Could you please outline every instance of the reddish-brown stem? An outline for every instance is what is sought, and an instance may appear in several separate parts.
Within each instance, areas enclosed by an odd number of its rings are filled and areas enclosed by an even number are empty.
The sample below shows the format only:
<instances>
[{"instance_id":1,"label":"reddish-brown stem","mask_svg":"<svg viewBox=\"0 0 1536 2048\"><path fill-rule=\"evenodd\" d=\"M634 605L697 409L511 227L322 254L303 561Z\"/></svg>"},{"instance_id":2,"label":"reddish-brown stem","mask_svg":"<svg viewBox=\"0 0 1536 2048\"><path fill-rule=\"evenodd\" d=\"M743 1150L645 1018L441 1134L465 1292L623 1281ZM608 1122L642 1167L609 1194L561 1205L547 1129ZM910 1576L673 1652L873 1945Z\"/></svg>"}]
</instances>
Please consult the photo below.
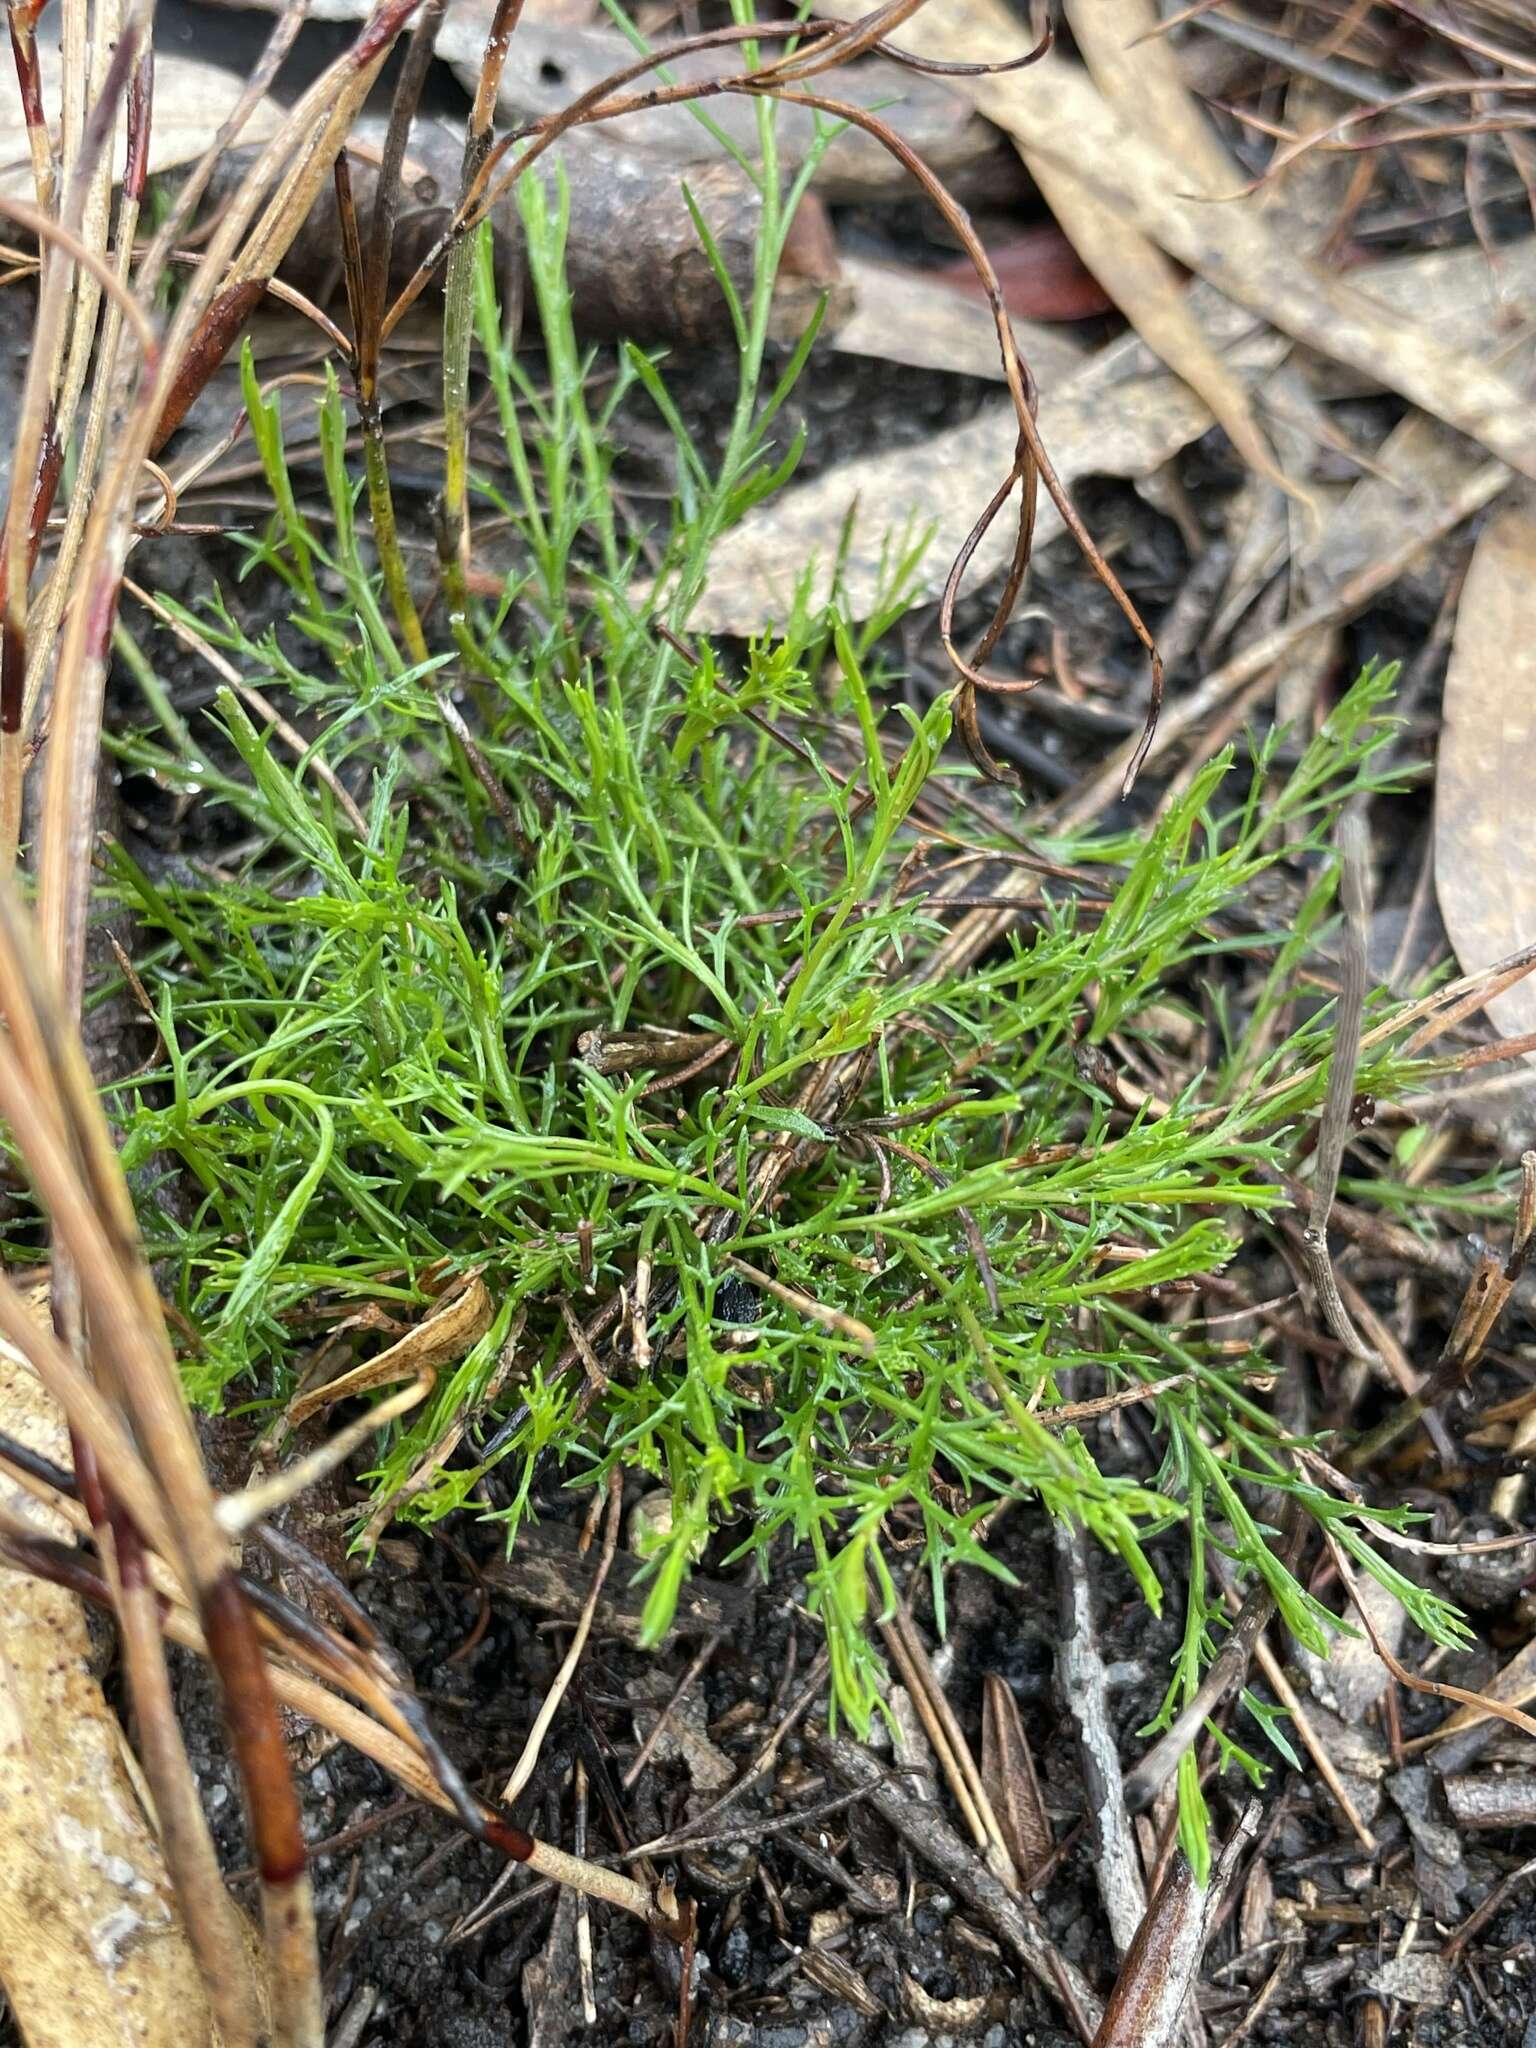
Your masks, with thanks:
<instances>
[{"instance_id":1,"label":"reddish-brown stem","mask_svg":"<svg viewBox=\"0 0 1536 2048\"><path fill-rule=\"evenodd\" d=\"M535 1846L533 1839L503 1816L487 1811L482 1820L480 1833L487 1844L513 1860L526 1863L532 1858Z\"/></svg>"},{"instance_id":2,"label":"reddish-brown stem","mask_svg":"<svg viewBox=\"0 0 1536 2048\"><path fill-rule=\"evenodd\" d=\"M178 363L151 440L150 453L157 453L174 431L225 356L266 289L289 235L298 229L304 208L293 214L291 175L233 268L232 277L207 310ZM384 0L367 21L336 74L338 102L351 82L374 68L402 31L420 0ZM312 162L328 131L323 126L299 150L300 166ZM152 255L164 259L170 248L158 236ZM240 109L248 112L244 94Z\"/></svg>"},{"instance_id":3,"label":"reddish-brown stem","mask_svg":"<svg viewBox=\"0 0 1536 2048\"><path fill-rule=\"evenodd\" d=\"M203 1594L201 1604L203 1625L211 1657L220 1676L225 1716L233 1749L248 1791L254 1856L264 1884L276 1889L287 1889L302 1877L306 1860L298 1802L290 1774L269 1673L251 1618L233 1571L229 1569Z\"/></svg>"},{"instance_id":4,"label":"reddish-brown stem","mask_svg":"<svg viewBox=\"0 0 1536 2048\"><path fill-rule=\"evenodd\" d=\"M429 68L447 0L428 0L413 31L391 107L390 120L378 170L365 259L359 265L363 286L361 305L353 313L360 390L366 387L370 394L376 388L389 271L399 199L402 169L412 123Z\"/></svg>"},{"instance_id":5,"label":"reddish-brown stem","mask_svg":"<svg viewBox=\"0 0 1536 2048\"><path fill-rule=\"evenodd\" d=\"M341 240L343 280L352 327L354 365L359 401L366 406L375 401L378 352L368 344L367 291L348 151L341 149L332 168Z\"/></svg>"},{"instance_id":6,"label":"reddish-brown stem","mask_svg":"<svg viewBox=\"0 0 1536 2048\"><path fill-rule=\"evenodd\" d=\"M215 299L177 368L151 442L151 453L157 455L183 421L190 408L224 358L266 290L268 279L253 276L228 287Z\"/></svg>"},{"instance_id":7,"label":"reddish-brown stem","mask_svg":"<svg viewBox=\"0 0 1536 2048\"><path fill-rule=\"evenodd\" d=\"M29 7L10 10L9 31L18 74L18 85L24 121L28 129L46 131L46 119L42 96L41 73L38 62L35 35L37 9Z\"/></svg>"}]
</instances>

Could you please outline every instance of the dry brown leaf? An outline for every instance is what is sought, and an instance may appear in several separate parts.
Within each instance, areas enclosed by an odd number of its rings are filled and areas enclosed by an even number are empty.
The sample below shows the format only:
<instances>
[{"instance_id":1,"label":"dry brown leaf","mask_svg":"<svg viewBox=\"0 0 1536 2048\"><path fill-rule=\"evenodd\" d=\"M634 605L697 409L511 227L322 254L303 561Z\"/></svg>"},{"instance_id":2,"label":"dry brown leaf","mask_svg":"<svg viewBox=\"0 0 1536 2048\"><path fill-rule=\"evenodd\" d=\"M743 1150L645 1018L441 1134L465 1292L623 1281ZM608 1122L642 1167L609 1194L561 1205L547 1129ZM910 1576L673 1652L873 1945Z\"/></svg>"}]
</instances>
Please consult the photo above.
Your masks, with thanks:
<instances>
[{"instance_id":1,"label":"dry brown leaf","mask_svg":"<svg viewBox=\"0 0 1536 2048\"><path fill-rule=\"evenodd\" d=\"M1436 886L1443 919L1459 962L1467 973L1489 965L1536 934L1536 812L1528 793L1536 767L1536 515L1528 502L1511 503L1489 521L1476 545L1461 597L1444 694L1443 722L1437 760L1434 846ZM1501 1033L1513 1037L1536 1029L1536 990L1528 979L1489 999L1486 1010Z\"/></svg>"},{"instance_id":2,"label":"dry brown leaf","mask_svg":"<svg viewBox=\"0 0 1536 2048\"><path fill-rule=\"evenodd\" d=\"M518 1308L492 1373L476 1401L461 1408L406 1478L378 1504L363 1531L362 1544L370 1551L403 1505L427 1489L438 1471L446 1464L475 1418L493 1405L517 1361L518 1342L526 1320L526 1308Z\"/></svg>"},{"instance_id":3,"label":"dry brown leaf","mask_svg":"<svg viewBox=\"0 0 1536 2048\"><path fill-rule=\"evenodd\" d=\"M917 602L935 598L992 482L1007 470L1017 432L1011 407L986 407L964 426L836 468L754 512L724 536L712 555L709 585L693 617L700 630L747 635L787 615L797 576L820 557L811 592L818 602L828 596L830 565L849 521L849 548L839 600L854 618L869 615L883 586L885 537L908 526L934 535L913 586ZM1113 342L1058 387L1041 382L1040 425L1046 447L1069 489L1084 474L1145 477L1212 425L1211 413L1182 382L1160 369L1133 335ZM1433 334L1457 343L1490 318L1494 302L1482 252L1472 249L1383 263L1371 272L1371 293L1394 315L1416 312ZM1208 287L1196 284L1188 294L1190 308L1231 368L1251 383L1288 354L1285 341ZM1503 277L1522 313L1536 319L1536 237L1506 250ZM998 521L975 552L969 580L978 585L1005 566L1013 540ZM1035 545L1043 545L1062 531L1054 505L1041 499ZM1346 389L1359 392L1370 381L1351 372ZM1467 444L1432 427L1451 448Z\"/></svg>"},{"instance_id":4,"label":"dry brown leaf","mask_svg":"<svg viewBox=\"0 0 1536 2048\"><path fill-rule=\"evenodd\" d=\"M1017 139L1020 147L1089 185L1123 220L1233 299L1320 353L1356 367L1481 443L1489 453L1536 478L1536 409L1477 355L1445 346L1428 329L1426 308L1419 319L1392 312L1371 296L1367 287L1327 273L1299 257L1251 202L1190 197L1190 171L1155 141L1118 116L1080 66L1058 51L1031 68L963 81L978 108ZM903 43L920 56L995 64L1019 55L1021 36L1017 20L1000 0L932 0L902 28ZM831 0L830 11L846 19L856 14L861 0Z\"/></svg>"},{"instance_id":5,"label":"dry brown leaf","mask_svg":"<svg viewBox=\"0 0 1536 2048\"><path fill-rule=\"evenodd\" d=\"M1025 1888L1054 1849L1054 1839L1044 1806L1030 1748L1013 1694L1001 1676L989 1672L984 1681L980 1769L983 1785L998 1822L1013 1863Z\"/></svg>"},{"instance_id":6,"label":"dry brown leaf","mask_svg":"<svg viewBox=\"0 0 1536 2048\"><path fill-rule=\"evenodd\" d=\"M157 1841L148 1824L124 1755L123 1732L91 1669L91 1644L81 1606L71 1593L26 1574L4 1570L0 1617L0 1979L28 2048L207 2048L213 2038L207 2005ZM0 1430L59 1463L70 1463L69 1433L61 1414L17 1353L0 1343ZM0 1475L0 1504L50 1536L72 1540L71 1527L7 1476Z\"/></svg>"},{"instance_id":7,"label":"dry brown leaf","mask_svg":"<svg viewBox=\"0 0 1536 2048\"><path fill-rule=\"evenodd\" d=\"M1242 174L1183 77L1174 43L1154 33L1161 19L1151 0L1067 0L1066 12L1076 45L1106 102L1184 167L1187 184L1214 195L1230 189Z\"/></svg>"},{"instance_id":8,"label":"dry brown leaf","mask_svg":"<svg viewBox=\"0 0 1536 2048\"><path fill-rule=\"evenodd\" d=\"M1362 475L1343 497L1320 536L1296 554L1306 578L1330 587L1361 571L1399 539L1406 520L1418 518L1454 496L1478 470L1483 459L1478 446L1422 412L1405 416L1374 454L1372 474ZM1520 389L1527 389L1536 362L1536 337L1526 334L1502 348L1490 358ZM1522 280L1528 288L1532 272L1522 263Z\"/></svg>"},{"instance_id":9,"label":"dry brown leaf","mask_svg":"<svg viewBox=\"0 0 1536 2048\"><path fill-rule=\"evenodd\" d=\"M909 526L915 538L931 527L933 538L911 588L919 601L936 596L986 494L1009 466L1018 429L1011 406L986 407L971 421L921 443L887 449L825 473L750 515L721 539L712 554L707 587L692 620L702 630L748 635L789 614L798 580L811 568L813 603L830 595L830 568L849 526L838 593L850 616L865 617L876 607L888 571L886 537ZM1068 490L1084 474L1145 477L1212 425L1211 411L1186 383L1161 367L1133 335L1112 344L1055 388L1042 386L1038 423L1051 459ZM1234 373L1251 382L1282 359L1288 344L1203 288L1191 302ZM975 549L969 579L978 585L1006 565L1014 540L1005 522L997 521ZM1037 548L1064 530L1054 504L1042 494L1035 530Z\"/></svg>"},{"instance_id":10,"label":"dry brown leaf","mask_svg":"<svg viewBox=\"0 0 1536 2048\"><path fill-rule=\"evenodd\" d=\"M148 167L151 175L197 159L208 148L245 87L242 76L194 58L157 50ZM33 196L33 179L20 99L13 82L0 97L0 194L25 198ZM63 69L58 50L39 40L43 103L56 144ZM251 146L268 141L277 130L282 112L270 99L257 105L243 131L243 142ZM114 157L121 175L126 115Z\"/></svg>"},{"instance_id":11,"label":"dry brown leaf","mask_svg":"<svg viewBox=\"0 0 1536 2048\"><path fill-rule=\"evenodd\" d=\"M1454 249L1430 250L1376 264L1354 273L1362 290L1387 307L1419 321L1442 345L1481 354L1497 365L1501 359L1490 350L1490 338L1516 323L1526 326L1536 323L1536 237L1528 237L1501 247L1497 278L1480 248L1473 243ZM1366 371L1317 358L1312 365L1317 390L1329 399L1379 392L1383 381Z\"/></svg>"},{"instance_id":12,"label":"dry brown leaf","mask_svg":"<svg viewBox=\"0 0 1536 2048\"><path fill-rule=\"evenodd\" d=\"M1257 1856L1251 1867L1243 1889L1239 1913L1239 1952L1256 1948L1269 1938L1273 1922L1274 1890L1267 1860Z\"/></svg>"},{"instance_id":13,"label":"dry brown leaf","mask_svg":"<svg viewBox=\"0 0 1536 2048\"><path fill-rule=\"evenodd\" d=\"M436 1304L427 1317L381 1353L324 1384L301 1393L290 1405L284 1427L294 1429L326 1406L419 1376L429 1383L442 1366L460 1361L490 1326L493 1311L490 1296L477 1272L466 1277L456 1291Z\"/></svg>"},{"instance_id":14,"label":"dry brown leaf","mask_svg":"<svg viewBox=\"0 0 1536 2048\"><path fill-rule=\"evenodd\" d=\"M1026 135L1016 132L1016 143L1029 170L1083 260L1149 347L1200 395L1250 469L1280 488L1292 490L1261 430L1244 383L1231 373L1188 308L1181 274L1154 241L1133 230L1119 207L1106 201L1071 168L1031 148ZM1212 198L1236 183L1238 173L1178 73L1172 46L1161 38L1133 47L1158 21L1147 0L1070 0L1068 11L1073 33L1097 87L1120 121L1138 127L1180 163L1188 182Z\"/></svg>"},{"instance_id":15,"label":"dry brown leaf","mask_svg":"<svg viewBox=\"0 0 1536 2048\"><path fill-rule=\"evenodd\" d=\"M1251 469L1280 488L1292 488L1281 472L1255 418L1247 388L1209 344L1188 305L1182 277L1156 243L1128 228L1119 210L1052 161L1021 147L1023 159L1081 259L1150 349L1197 393Z\"/></svg>"},{"instance_id":16,"label":"dry brown leaf","mask_svg":"<svg viewBox=\"0 0 1536 2048\"><path fill-rule=\"evenodd\" d=\"M994 174L1000 161L999 139L964 94L938 79L925 77L880 58L862 58L837 75L836 94L881 113L940 176L951 177L983 164ZM574 26L527 12L519 23L508 50L497 107L504 120L516 124L556 113L634 59L634 45L611 26ZM614 146L681 166L723 160L720 145L684 105L665 105L637 112L602 129ZM881 145L859 129L847 128L833 139L819 165L815 182L828 197L853 200L907 191L907 173ZM471 93L478 82L493 10L491 0L458 0L447 12L436 37L436 54ZM757 110L744 96L716 97L708 103L709 118L737 147L757 154ZM693 53L668 66L669 77L685 82L729 75L741 69L739 53L728 49ZM807 108L785 106L776 122L781 151L790 163L804 158L815 136L816 121ZM370 13L370 0L310 0L310 20L358 22ZM268 12L281 13L286 0L254 0ZM253 0L213 0L217 6L249 6ZM651 39L658 47L677 35L665 30Z\"/></svg>"},{"instance_id":17,"label":"dry brown leaf","mask_svg":"<svg viewBox=\"0 0 1536 2048\"><path fill-rule=\"evenodd\" d=\"M837 352L875 358L907 366L934 369L1004 381L998 332L988 305L930 278L917 269L845 256L841 259L842 280L853 293L853 311L828 337ZM1015 317L1011 323L1019 350L1041 390L1050 390L1083 367L1087 351L1063 328Z\"/></svg>"}]
</instances>

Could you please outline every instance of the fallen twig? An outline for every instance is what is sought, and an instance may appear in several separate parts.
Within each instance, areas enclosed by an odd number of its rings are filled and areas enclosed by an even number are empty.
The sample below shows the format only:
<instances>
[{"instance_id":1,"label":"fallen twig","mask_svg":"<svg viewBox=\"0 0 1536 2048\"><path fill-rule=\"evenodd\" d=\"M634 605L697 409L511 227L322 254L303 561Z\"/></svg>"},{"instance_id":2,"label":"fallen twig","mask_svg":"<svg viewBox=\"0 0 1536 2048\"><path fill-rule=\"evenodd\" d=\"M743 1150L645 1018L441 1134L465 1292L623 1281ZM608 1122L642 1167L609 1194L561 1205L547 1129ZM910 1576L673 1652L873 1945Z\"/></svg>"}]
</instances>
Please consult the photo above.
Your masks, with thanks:
<instances>
[{"instance_id":1,"label":"fallen twig","mask_svg":"<svg viewBox=\"0 0 1536 2048\"><path fill-rule=\"evenodd\" d=\"M1232 1876L1241 1852L1256 1833L1261 1807L1253 1800L1243 1813L1214 1864L1209 1890L1201 1890L1181 1850L1175 1852L1165 1877L1143 1919L1094 2038L1093 2048L1171 2048L1183 2029L1185 2006L1203 1950L1210 1916Z\"/></svg>"},{"instance_id":2,"label":"fallen twig","mask_svg":"<svg viewBox=\"0 0 1536 2048\"><path fill-rule=\"evenodd\" d=\"M1324 1105L1318 1121L1311 1206L1302 1236L1308 1269L1331 1332L1357 1357L1370 1358L1372 1354L1357 1332L1342 1301L1327 1244L1327 1229L1344 1153L1351 1134L1355 1079L1366 990L1369 899L1369 835L1363 811L1353 804L1343 811L1338 826L1341 901L1344 909L1341 982L1334 1013L1334 1038Z\"/></svg>"},{"instance_id":3,"label":"fallen twig","mask_svg":"<svg viewBox=\"0 0 1536 2048\"><path fill-rule=\"evenodd\" d=\"M946 1883L980 1915L1041 1984L1081 2014L1091 2030L1103 2015L1100 2001L1078 1969L1059 1955L1025 1905L1015 1897L928 1803L911 1798L861 1745L827 1731L811 1728L804 1738L809 1749L844 1782L863 1791L876 1811L916 1853L940 1872Z\"/></svg>"},{"instance_id":4,"label":"fallen twig","mask_svg":"<svg viewBox=\"0 0 1536 2048\"><path fill-rule=\"evenodd\" d=\"M1093 1853L1094 1875L1118 1955L1126 1956L1146 1913L1147 1899L1114 1737L1108 1718L1105 1676L1093 1622L1087 1547L1081 1525L1064 1518L1054 1525L1059 1625L1056 1679L1059 1700L1076 1727Z\"/></svg>"}]
</instances>

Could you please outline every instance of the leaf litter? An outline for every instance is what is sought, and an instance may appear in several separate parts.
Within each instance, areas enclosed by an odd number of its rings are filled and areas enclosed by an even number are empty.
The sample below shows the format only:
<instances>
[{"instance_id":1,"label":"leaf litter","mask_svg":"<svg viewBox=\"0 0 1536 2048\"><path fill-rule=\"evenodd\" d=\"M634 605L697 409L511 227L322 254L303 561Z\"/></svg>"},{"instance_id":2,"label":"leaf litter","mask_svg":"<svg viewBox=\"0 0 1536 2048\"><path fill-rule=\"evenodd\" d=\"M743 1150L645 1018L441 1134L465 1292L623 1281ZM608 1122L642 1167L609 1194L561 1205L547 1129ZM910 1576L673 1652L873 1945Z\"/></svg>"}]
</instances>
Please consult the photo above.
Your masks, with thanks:
<instances>
[{"instance_id":1,"label":"leaf litter","mask_svg":"<svg viewBox=\"0 0 1536 2048\"><path fill-rule=\"evenodd\" d=\"M1532 707L1536 697L1536 645L1530 631L1536 594L1536 518L1523 500L1500 509L1484 528L1473 550L1459 606L1445 686L1444 724L1437 759L1435 826L1435 881L1441 911L1459 961L1472 969L1504 950L1504 942L1532 929L1531 858L1536 851L1531 815L1520 797L1527 765L1536 757ZM1488 1012L1505 1037L1524 1038L1536 1031L1536 1010L1528 983L1489 998Z\"/></svg>"}]
</instances>

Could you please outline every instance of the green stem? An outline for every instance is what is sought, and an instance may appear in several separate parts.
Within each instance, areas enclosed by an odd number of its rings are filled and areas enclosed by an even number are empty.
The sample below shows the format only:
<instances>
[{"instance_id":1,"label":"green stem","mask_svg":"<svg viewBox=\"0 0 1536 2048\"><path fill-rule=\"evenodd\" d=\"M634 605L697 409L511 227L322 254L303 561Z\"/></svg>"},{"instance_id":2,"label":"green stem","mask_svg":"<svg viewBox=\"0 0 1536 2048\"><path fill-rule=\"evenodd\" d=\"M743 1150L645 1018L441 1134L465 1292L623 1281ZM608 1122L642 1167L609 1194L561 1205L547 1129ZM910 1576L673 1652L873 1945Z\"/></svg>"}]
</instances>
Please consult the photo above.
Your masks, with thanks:
<instances>
[{"instance_id":1,"label":"green stem","mask_svg":"<svg viewBox=\"0 0 1536 2048\"><path fill-rule=\"evenodd\" d=\"M468 401L470 352L475 323L475 285L479 238L492 232L488 222L473 236L458 239L449 256L446 273L443 342L444 475L439 553L450 631L464 663L482 676L495 675L470 631L467 568L469 553L468 467L469 419ZM473 138L465 151L464 184L470 183L489 148L490 135Z\"/></svg>"},{"instance_id":2,"label":"green stem","mask_svg":"<svg viewBox=\"0 0 1536 2048\"><path fill-rule=\"evenodd\" d=\"M429 659L429 650L411 591L399 538L388 468L387 452L382 429L382 414L376 400L359 400L359 420L364 443L365 469L373 536L387 595L412 662L423 663Z\"/></svg>"}]
</instances>

